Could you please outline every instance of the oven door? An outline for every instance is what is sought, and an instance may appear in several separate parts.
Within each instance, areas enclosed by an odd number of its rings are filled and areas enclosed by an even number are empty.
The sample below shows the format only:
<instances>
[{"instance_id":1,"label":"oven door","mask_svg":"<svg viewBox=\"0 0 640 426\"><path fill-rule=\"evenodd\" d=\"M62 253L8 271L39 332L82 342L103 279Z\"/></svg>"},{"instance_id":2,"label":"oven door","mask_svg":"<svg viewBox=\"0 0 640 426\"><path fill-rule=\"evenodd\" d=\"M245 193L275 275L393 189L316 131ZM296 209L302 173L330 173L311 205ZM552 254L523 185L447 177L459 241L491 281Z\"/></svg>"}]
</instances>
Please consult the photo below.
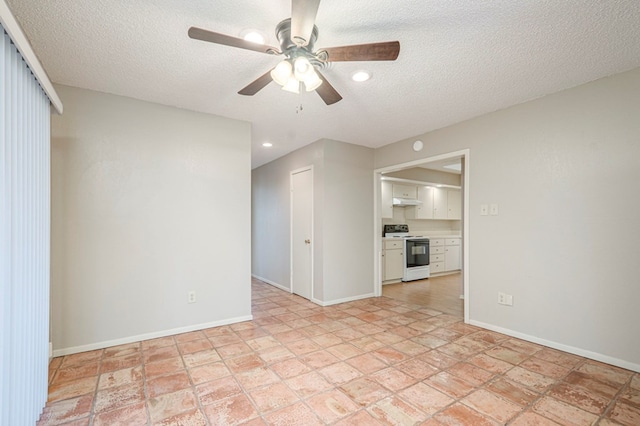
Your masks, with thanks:
<instances>
[{"instance_id":1,"label":"oven door","mask_svg":"<svg viewBox=\"0 0 640 426\"><path fill-rule=\"evenodd\" d=\"M405 268L411 268L425 266L429 266L429 239L425 238L413 239L409 238L405 240Z\"/></svg>"}]
</instances>

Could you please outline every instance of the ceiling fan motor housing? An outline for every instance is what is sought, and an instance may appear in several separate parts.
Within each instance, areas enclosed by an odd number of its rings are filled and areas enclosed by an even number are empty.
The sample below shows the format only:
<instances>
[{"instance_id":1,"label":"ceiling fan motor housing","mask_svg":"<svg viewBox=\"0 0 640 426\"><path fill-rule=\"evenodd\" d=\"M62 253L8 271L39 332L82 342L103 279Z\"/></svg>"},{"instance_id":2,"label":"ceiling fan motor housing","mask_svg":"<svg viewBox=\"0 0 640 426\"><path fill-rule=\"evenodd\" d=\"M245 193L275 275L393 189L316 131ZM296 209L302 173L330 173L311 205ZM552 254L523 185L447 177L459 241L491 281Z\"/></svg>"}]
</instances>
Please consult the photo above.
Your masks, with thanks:
<instances>
[{"instance_id":1,"label":"ceiling fan motor housing","mask_svg":"<svg viewBox=\"0 0 640 426\"><path fill-rule=\"evenodd\" d=\"M318 28L314 25L310 38L306 46L298 46L291 38L291 19L289 18L280 22L276 27L276 36L280 44L282 53L289 59L294 60L298 57L302 56L308 59L311 64L315 67L324 68L326 64L326 55L323 55L324 51L320 51L316 53L313 52L314 45L318 36Z\"/></svg>"}]
</instances>

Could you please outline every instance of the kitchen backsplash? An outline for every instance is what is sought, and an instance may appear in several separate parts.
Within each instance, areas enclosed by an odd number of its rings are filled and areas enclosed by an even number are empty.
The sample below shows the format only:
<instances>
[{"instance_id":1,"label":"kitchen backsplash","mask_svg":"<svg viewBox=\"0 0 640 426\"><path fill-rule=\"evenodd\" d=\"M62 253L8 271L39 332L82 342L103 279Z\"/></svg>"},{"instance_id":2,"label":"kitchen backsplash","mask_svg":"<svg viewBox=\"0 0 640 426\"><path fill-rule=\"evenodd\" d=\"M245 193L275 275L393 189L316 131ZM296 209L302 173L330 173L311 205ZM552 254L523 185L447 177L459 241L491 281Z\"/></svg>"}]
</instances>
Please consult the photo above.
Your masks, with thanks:
<instances>
[{"instance_id":1,"label":"kitchen backsplash","mask_svg":"<svg viewBox=\"0 0 640 426\"><path fill-rule=\"evenodd\" d=\"M403 207L393 207L393 219L383 219L381 224L407 224L411 233L417 232L422 233L430 233L433 235L456 235L461 233L461 221L455 220L416 220L406 219Z\"/></svg>"}]
</instances>

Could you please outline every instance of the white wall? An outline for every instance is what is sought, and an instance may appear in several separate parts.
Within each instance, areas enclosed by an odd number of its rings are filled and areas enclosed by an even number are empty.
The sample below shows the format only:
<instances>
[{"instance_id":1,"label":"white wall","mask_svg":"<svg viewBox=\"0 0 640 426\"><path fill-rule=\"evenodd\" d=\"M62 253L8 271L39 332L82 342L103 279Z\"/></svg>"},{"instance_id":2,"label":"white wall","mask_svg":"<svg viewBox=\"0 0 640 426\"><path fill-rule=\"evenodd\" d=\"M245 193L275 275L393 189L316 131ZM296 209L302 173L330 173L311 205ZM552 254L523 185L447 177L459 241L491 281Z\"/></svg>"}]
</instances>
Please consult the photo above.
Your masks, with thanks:
<instances>
[{"instance_id":1,"label":"white wall","mask_svg":"<svg viewBox=\"0 0 640 426\"><path fill-rule=\"evenodd\" d=\"M253 170L252 179L253 262L252 273L257 277L285 289L290 289L290 171L313 164L314 182L314 298L319 303L328 304L347 299L355 299L373 294L373 177L373 149L329 140L321 140Z\"/></svg>"},{"instance_id":2,"label":"white wall","mask_svg":"<svg viewBox=\"0 0 640 426\"><path fill-rule=\"evenodd\" d=\"M58 86L57 90L65 105L65 114L52 117L52 334L56 355L250 318L250 124L238 121L70 87ZM196 291L197 303L187 305L187 292Z\"/></svg>"},{"instance_id":3,"label":"white wall","mask_svg":"<svg viewBox=\"0 0 640 426\"><path fill-rule=\"evenodd\" d=\"M470 147L470 276L470 316L471 322L532 339L640 371L640 340L633 335L634 326L640 323L640 292L637 263L640 227L640 68L436 131L376 149L376 168L398 164ZM479 204L499 203L499 216L479 216ZM514 307L501 306L496 303L498 291L514 295ZM425 141L425 149L420 153L412 152L411 145L416 138Z\"/></svg>"}]
</instances>

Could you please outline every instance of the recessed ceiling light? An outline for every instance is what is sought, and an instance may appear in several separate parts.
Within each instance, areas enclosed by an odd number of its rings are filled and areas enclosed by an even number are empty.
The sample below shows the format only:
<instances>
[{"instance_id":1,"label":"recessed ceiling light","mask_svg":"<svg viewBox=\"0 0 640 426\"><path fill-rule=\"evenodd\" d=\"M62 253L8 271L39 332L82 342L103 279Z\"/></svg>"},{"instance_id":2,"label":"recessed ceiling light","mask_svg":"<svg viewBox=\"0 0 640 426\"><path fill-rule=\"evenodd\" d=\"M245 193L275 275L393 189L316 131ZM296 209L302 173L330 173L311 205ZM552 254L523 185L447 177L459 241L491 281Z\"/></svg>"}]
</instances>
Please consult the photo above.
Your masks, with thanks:
<instances>
[{"instance_id":1,"label":"recessed ceiling light","mask_svg":"<svg viewBox=\"0 0 640 426\"><path fill-rule=\"evenodd\" d=\"M245 30L241 35L244 40L259 44L263 44L265 43L265 39L263 35L259 32L256 30Z\"/></svg>"},{"instance_id":2,"label":"recessed ceiling light","mask_svg":"<svg viewBox=\"0 0 640 426\"><path fill-rule=\"evenodd\" d=\"M273 145L272 143L266 142L261 145L264 147L272 147Z\"/></svg>"},{"instance_id":3,"label":"recessed ceiling light","mask_svg":"<svg viewBox=\"0 0 640 426\"><path fill-rule=\"evenodd\" d=\"M352 80L358 82L363 82L368 80L373 76L367 71L361 70L363 71L358 71L353 74L352 75Z\"/></svg>"}]
</instances>

